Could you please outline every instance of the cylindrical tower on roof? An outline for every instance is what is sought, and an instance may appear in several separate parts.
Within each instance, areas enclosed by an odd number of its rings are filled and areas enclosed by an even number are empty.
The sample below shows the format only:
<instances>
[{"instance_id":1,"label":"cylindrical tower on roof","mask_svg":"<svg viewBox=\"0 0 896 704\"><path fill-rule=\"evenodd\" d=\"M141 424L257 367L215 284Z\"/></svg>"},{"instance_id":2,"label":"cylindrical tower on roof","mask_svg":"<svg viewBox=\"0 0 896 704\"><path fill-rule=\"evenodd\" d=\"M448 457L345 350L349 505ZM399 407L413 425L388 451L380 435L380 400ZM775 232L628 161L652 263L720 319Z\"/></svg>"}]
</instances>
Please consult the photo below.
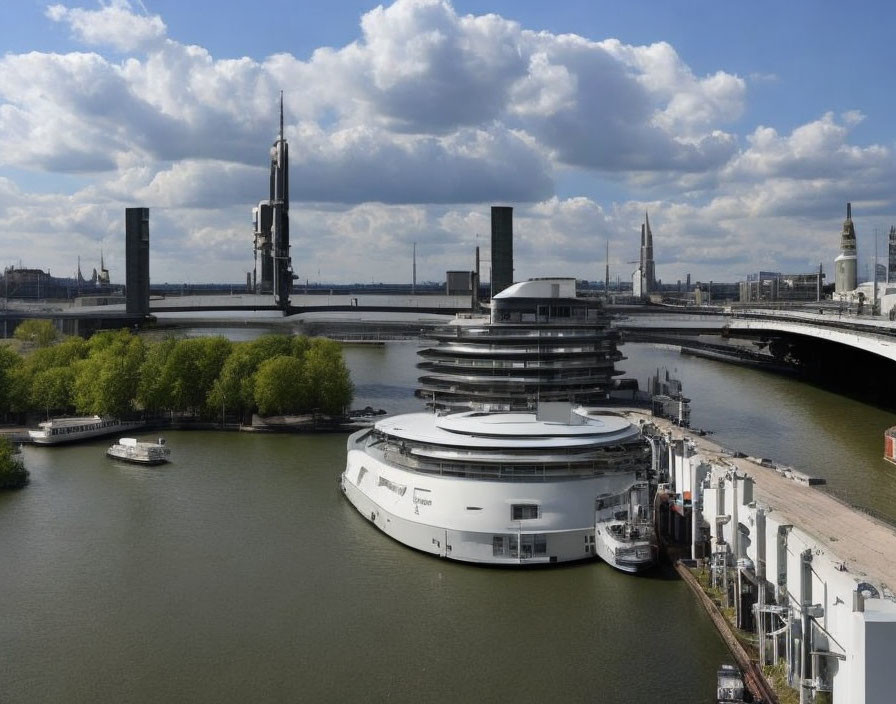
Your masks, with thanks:
<instances>
[{"instance_id":1,"label":"cylindrical tower on roof","mask_svg":"<svg viewBox=\"0 0 896 704\"><path fill-rule=\"evenodd\" d=\"M835 293L843 293L855 290L857 283L857 252L855 228L851 216L851 203L847 203L847 216L841 234L841 252L835 260Z\"/></svg>"}]
</instances>

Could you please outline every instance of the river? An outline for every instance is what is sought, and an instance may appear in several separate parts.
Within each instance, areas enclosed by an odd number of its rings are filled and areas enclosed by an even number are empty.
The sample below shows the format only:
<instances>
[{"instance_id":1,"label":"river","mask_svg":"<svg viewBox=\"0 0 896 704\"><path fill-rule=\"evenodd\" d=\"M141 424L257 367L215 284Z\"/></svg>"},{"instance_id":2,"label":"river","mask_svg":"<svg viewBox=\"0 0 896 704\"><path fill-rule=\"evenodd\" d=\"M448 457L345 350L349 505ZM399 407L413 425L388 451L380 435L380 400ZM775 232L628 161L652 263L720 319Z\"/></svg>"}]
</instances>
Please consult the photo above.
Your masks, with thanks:
<instances>
[{"instance_id":1,"label":"river","mask_svg":"<svg viewBox=\"0 0 896 704\"><path fill-rule=\"evenodd\" d=\"M345 461L345 435L262 435L195 431L166 433L175 461L158 468L135 468L103 457L108 440L61 448L26 447L25 460L33 478L28 489L0 495L0 702L23 702L490 701L713 702L716 667L730 656L684 584L660 572L644 579L623 575L600 563L521 571L465 566L413 552L380 534L339 495L336 483ZM889 414L788 379L644 345L625 345L622 368L643 381L657 364L676 369L693 401L693 424L714 431L719 443L778 459L826 477L832 492L891 515L892 474L881 459L881 430L894 421ZM355 406L372 405L396 412L420 409L414 395L416 342L347 348L346 355L357 389Z\"/></svg>"}]
</instances>

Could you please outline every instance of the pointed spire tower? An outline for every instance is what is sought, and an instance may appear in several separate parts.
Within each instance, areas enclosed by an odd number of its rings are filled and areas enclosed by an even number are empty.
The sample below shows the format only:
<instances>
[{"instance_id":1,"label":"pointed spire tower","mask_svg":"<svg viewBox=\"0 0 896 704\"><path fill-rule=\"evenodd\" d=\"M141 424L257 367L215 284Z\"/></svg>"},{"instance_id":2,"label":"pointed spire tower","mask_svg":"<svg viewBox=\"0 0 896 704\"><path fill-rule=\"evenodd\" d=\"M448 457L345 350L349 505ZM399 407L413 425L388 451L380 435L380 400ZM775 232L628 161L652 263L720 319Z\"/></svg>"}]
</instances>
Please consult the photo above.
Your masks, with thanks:
<instances>
[{"instance_id":1,"label":"pointed spire tower","mask_svg":"<svg viewBox=\"0 0 896 704\"><path fill-rule=\"evenodd\" d=\"M270 183L269 200L260 202L253 210L256 265L255 289L258 293L273 294L276 305L286 311L289 306L290 294L294 277L291 264L289 235L288 146L284 134L284 118L283 95L281 90L279 112L279 132L271 150ZM260 282L258 278L260 259Z\"/></svg>"},{"instance_id":2,"label":"pointed spire tower","mask_svg":"<svg viewBox=\"0 0 896 704\"><path fill-rule=\"evenodd\" d=\"M271 175L272 235L272 246L274 263L273 272L273 292L276 304L284 310L288 309L293 277L290 254L289 227L288 163L288 145L284 136L283 92L280 91L280 115L279 134L272 150Z\"/></svg>"},{"instance_id":3,"label":"pointed spire tower","mask_svg":"<svg viewBox=\"0 0 896 704\"><path fill-rule=\"evenodd\" d=\"M641 227L641 243L639 267L641 279L641 294L645 296L656 291L655 264L654 266L652 233L649 222L649 215L645 209L645 220Z\"/></svg>"},{"instance_id":4,"label":"pointed spire tower","mask_svg":"<svg viewBox=\"0 0 896 704\"><path fill-rule=\"evenodd\" d=\"M835 293L843 293L855 290L857 285L857 250L855 229L851 215L851 203L847 203L847 216L843 224L841 235L840 253L835 260Z\"/></svg>"}]
</instances>

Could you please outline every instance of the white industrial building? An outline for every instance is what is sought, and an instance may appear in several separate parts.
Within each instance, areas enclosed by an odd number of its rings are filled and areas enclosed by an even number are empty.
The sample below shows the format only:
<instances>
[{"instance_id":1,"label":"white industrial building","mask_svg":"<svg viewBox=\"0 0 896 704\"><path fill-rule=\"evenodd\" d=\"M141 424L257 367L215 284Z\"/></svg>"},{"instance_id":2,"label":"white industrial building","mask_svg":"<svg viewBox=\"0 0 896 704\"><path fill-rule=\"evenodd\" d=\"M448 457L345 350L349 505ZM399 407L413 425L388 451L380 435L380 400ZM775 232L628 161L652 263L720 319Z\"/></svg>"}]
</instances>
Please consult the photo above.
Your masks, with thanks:
<instances>
[{"instance_id":1,"label":"white industrial building","mask_svg":"<svg viewBox=\"0 0 896 704\"><path fill-rule=\"evenodd\" d=\"M754 632L761 665L785 661L790 685L800 692L800 702L824 701L839 704L868 704L894 701L893 655L896 651L896 598L885 584L877 583L831 552L829 547L786 519L782 513L753 499L754 480L734 464L715 458L709 462L688 439L679 439L668 442L669 491L694 509L686 512L692 523L692 549L696 556L703 556L713 584L721 589L735 610L735 621L742 629ZM797 482L808 479L788 469L783 472Z\"/></svg>"}]
</instances>

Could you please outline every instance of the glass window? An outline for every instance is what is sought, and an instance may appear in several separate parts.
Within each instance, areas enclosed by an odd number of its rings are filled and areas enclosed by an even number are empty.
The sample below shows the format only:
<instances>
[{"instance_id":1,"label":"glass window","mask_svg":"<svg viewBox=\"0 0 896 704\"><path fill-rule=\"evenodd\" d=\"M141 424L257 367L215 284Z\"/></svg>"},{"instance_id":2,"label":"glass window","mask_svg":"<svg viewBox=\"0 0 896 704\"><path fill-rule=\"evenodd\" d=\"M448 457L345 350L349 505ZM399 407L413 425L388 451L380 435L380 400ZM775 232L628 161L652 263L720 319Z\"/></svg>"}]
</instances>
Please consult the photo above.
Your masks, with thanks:
<instances>
[{"instance_id":1,"label":"glass window","mask_svg":"<svg viewBox=\"0 0 896 704\"><path fill-rule=\"evenodd\" d=\"M538 504L512 504L512 520L521 520L538 518Z\"/></svg>"},{"instance_id":2,"label":"glass window","mask_svg":"<svg viewBox=\"0 0 896 704\"><path fill-rule=\"evenodd\" d=\"M493 556L500 557L506 556L507 552L506 540L506 536L497 536L497 535L493 537Z\"/></svg>"}]
</instances>

